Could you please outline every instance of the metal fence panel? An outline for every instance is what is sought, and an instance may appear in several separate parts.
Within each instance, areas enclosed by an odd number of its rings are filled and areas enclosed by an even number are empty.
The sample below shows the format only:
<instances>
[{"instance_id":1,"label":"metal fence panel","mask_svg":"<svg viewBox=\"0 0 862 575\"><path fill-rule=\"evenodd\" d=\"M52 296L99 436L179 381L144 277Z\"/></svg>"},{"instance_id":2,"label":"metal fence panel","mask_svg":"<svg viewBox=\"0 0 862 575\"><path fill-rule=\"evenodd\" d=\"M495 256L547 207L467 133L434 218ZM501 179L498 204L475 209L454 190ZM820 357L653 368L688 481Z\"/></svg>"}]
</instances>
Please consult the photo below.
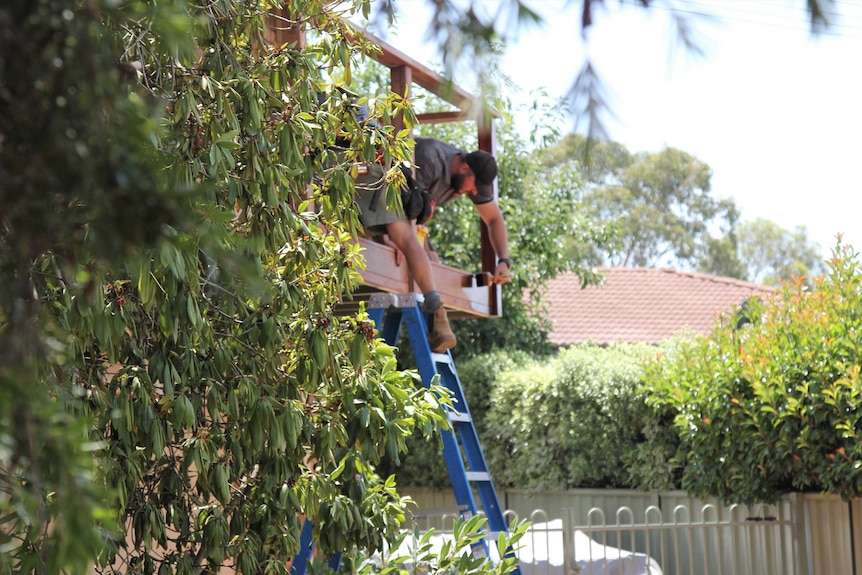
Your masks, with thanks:
<instances>
[{"instance_id":1,"label":"metal fence panel","mask_svg":"<svg viewBox=\"0 0 862 575\"><path fill-rule=\"evenodd\" d=\"M586 534L596 544L650 556L657 561L665 575L862 575L862 500L843 501L838 496L802 493L790 494L774 506L724 506L713 500L701 501L679 491L657 493L622 490L583 489L560 492L531 492L523 490L505 490L503 497L510 516L529 520L536 525L528 536L530 543L528 575L572 575L578 545L592 545L579 535ZM449 530L458 512L451 491L408 491L420 504L416 522L421 526ZM560 563L558 544L564 547L566 570ZM634 563L643 558L626 556Z\"/></svg>"},{"instance_id":2,"label":"metal fence panel","mask_svg":"<svg viewBox=\"0 0 862 575\"><path fill-rule=\"evenodd\" d=\"M858 575L862 574L862 500L855 499L850 501L851 519L851 531L852 535L851 548L853 550L854 566L854 573Z\"/></svg>"},{"instance_id":3,"label":"metal fence panel","mask_svg":"<svg viewBox=\"0 0 862 575\"><path fill-rule=\"evenodd\" d=\"M504 492L502 504L507 508L526 518L534 509L541 509L548 513L549 519L563 519L565 515L564 510L573 509L582 514L586 514L591 508L599 508L608 516L612 516L621 508L625 507L634 511L636 521L644 521L644 511L650 506L657 506L659 502L659 493L652 492L617 489L583 489L555 492L535 492L526 490L508 489Z\"/></svg>"},{"instance_id":4,"label":"metal fence panel","mask_svg":"<svg viewBox=\"0 0 862 575\"><path fill-rule=\"evenodd\" d=\"M690 557L684 554L675 564L679 572L728 573L743 575L780 575L798 572L794 527L793 504L789 501L783 501L774 506L760 505L750 507L738 505L724 506L713 498L705 501L690 497L683 492L676 491L661 493L662 509L665 515L681 527L677 530L679 545L692 549Z\"/></svg>"}]
</instances>

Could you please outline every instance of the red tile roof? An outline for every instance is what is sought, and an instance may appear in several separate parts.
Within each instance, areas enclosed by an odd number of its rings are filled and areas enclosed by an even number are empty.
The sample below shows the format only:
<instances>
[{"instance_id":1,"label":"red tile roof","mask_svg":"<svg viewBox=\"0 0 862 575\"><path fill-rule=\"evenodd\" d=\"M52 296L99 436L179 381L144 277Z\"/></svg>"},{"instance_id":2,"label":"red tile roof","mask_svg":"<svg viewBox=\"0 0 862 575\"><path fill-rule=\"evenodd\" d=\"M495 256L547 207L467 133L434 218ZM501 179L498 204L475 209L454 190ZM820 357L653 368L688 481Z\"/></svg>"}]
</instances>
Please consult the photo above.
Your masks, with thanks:
<instances>
[{"instance_id":1,"label":"red tile roof","mask_svg":"<svg viewBox=\"0 0 862 575\"><path fill-rule=\"evenodd\" d=\"M579 278L573 274L566 274L550 281L546 293L549 306L549 317L553 325L550 341L559 345L588 343L607 344L620 342L657 344L686 327L700 333L709 331L719 313L730 310L752 295L773 292L775 288L724 277L666 269L646 268L601 268L605 278L604 285L581 288Z\"/></svg>"}]
</instances>

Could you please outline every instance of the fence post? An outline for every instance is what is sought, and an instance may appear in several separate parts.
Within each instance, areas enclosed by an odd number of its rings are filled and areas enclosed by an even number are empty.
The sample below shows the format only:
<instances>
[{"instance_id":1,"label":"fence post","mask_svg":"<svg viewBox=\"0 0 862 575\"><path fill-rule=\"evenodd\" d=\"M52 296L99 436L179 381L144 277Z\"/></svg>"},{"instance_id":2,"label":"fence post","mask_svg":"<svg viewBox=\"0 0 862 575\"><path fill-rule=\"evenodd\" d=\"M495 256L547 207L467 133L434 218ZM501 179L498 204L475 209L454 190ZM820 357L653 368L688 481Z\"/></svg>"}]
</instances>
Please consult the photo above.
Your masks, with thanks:
<instances>
[{"instance_id":1,"label":"fence post","mask_svg":"<svg viewBox=\"0 0 862 575\"><path fill-rule=\"evenodd\" d=\"M814 575L811 563L810 564L809 553L811 541L808 531L809 522L806 519L805 500L801 493L794 492L789 494L794 548L794 562L796 566L795 571L796 575Z\"/></svg>"},{"instance_id":2,"label":"fence post","mask_svg":"<svg viewBox=\"0 0 862 575\"><path fill-rule=\"evenodd\" d=\"M563 572L568 573L572 572L576 566L575 559L574 538L575 512L575 508L564 508L562 529L563 533Z\"/></svg>"},{"instance_id":3,"label":"fence post","mask_svg":"<svg viewBox=\"0 0 862 575\"><path fill-rule=\"evenodd\" d=\"M855 498L848 501L850 516L851 542L851 549L854 565L854 575L862 575L862 523L860 513L860 504L862 500Z\"/></svg>"}]
</instances>

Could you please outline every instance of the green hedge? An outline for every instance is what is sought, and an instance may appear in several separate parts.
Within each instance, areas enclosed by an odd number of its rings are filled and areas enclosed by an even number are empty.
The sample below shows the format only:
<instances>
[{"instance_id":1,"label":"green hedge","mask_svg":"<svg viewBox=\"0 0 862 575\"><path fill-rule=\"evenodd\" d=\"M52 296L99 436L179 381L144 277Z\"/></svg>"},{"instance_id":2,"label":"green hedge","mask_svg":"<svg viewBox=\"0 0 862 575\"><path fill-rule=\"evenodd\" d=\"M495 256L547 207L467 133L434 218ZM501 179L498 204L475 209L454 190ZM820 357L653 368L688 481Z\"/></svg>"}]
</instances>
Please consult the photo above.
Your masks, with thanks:
<instances>
[{"instance_id":1,"label":"green hedge","mask_svg":"<svg viewBox=\"0 0 862 575\"><path fill-rule=\"evenodd\" d=\"M578 487L683 488L698 498L716 497L727 503L772 502L790 490L818 490L855 498L862 495L862 265L852 248L838 246L830 263L830 273L809 287L803 279L783 285L770 299L750 301L744 324L739 313L729 309L707 336L677 338L657 348L648 346L577 347L562 351L556 358L533 360L524 355L494 354L477 358L461 366L461 377L497 488L565 489ZM449 486L438 445L431 444L409 454L398 474L401 485L433 487Z\"/></svg>"},{"instance_id":2,"label":"green hedge","mask_svg":"<svg viewBox=\"0 0 862 575\"><path fill-rule=\"evenodd\" d=\"M484 442L486 456L498 487L561 489L581 487L668 487L673 485L673 469L666 464L675 450L676 440L674 433L667 433L669 422L662 422L660 413L650 408L640 390L642 357L655 356L659 349L645 345L616 345L609 347L580 346L562 351L558 357L528 364L502 374L493 389Z\"/></svg>"},{"instance_id":3,"label":"green hedge","mask_svg":"<svg viewBox=\"0 0 862 575\"><path fill-rule=\"evenodd\" d=\"M752 503L773 501L789 490L819 490L851 497L862 496L862 282L862 266L851 248L838 246L830 263L830 274L817 280L810 291L802 279L783 285L771 300L751 303L748 324L739 326L739 316L729 315L707 336L690 342L669 357L652 363L647 372L645 388L657 409L676 412L675 426L681 440L680 465L683 487L696 496L716 496L726 502Z\"/></svg>"},{"instance_id":4,"label":"green hedge","mask_svg":"<svg viewBox=\"0 0 862 575\"><path fill-rule=\"evenodd\" d=\"M663 348L645 345L617 345L609 347L584 346L563 350L557 357L534 359L522 352L497 352L477 357L458 366L459 376L497 488L567 489L581 487L649 488L662 489L678 487L679 469L672 465L678 442L670 411L649 406L641 384L643 359L661 354ZM385 460L378 469L383 476L394 473L400 486L449 489L451 485L439 442L408 438L408 452L398 467Z\"/></svg>"}]
</instances>

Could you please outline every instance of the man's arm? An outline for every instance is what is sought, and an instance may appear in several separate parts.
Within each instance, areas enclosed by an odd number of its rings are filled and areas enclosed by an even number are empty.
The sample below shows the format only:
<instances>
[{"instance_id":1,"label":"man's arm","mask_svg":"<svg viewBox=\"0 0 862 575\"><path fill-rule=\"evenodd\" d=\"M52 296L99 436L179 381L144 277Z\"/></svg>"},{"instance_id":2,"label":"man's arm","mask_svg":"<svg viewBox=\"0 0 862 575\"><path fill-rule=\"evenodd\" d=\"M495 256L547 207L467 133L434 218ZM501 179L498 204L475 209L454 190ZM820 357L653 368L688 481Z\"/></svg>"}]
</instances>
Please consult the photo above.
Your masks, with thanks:
<instances>
[{"instance_id":1,"label":"man's arm","mask_svg":"<svg viewBox=\"0 0 862 575\"><path fill-rule=\"evenodd\" d=\"M508 243L506 225L501 211L496 200L484 203L475 205L480 217L488 227L490 241L493 248L498 259L504 258L508 258ZM494 282L500 284L508 282L511 278L509 266L506 262L501 262L497 264L494 274Z\"/></svg>"}]
</instances>

